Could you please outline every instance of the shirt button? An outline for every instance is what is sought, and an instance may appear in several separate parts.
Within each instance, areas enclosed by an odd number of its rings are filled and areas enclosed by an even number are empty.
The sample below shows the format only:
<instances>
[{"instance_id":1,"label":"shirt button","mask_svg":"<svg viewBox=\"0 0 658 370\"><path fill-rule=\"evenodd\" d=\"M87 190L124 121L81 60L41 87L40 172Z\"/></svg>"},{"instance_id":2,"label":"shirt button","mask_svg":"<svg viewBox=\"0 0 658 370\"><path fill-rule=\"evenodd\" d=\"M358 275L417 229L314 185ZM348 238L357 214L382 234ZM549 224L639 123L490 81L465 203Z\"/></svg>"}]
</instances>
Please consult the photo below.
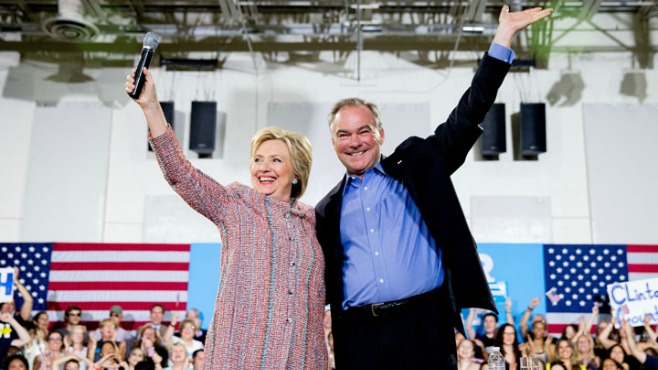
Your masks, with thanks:
<instances>
[{"instance_id":1,"label":"shirt button","mask_svg":"<svg viewBox=\"0 0 658 370\"><path fill-rule=\"evenodd\" d=\"M379 279L379 283L382 284L384 283L384 279Z\"/></svg>"},{"instance_id":2,"label":"shirt button","mask_svg":"<svg viewBox=\"0 0 658 370\"><path fill-rule=\"evenodd\" d=\"M370 207L368 207L367 206L366 211L370 212Z\"/></svg>"},{"instance_id":3,"label":"shirt button","mask_svg":"<svg viewBox=\"0 0 658 370\"><path fill-rule=\"evenodd\" d=\"M288 290L288 294L291 295L293 294L293 290Z\"/></svg>"},{"instance_id":4,"label":"shirt button","mask_svg":"<svg viewBox=\"0 0 658 370\"><path fill-rule=\"evenodd\" d=\"M374 228L371 228L370 231L372 233L374 233Z\"/></svg>"},{"instance_id":5,"label":"shirt button","mask_svg":"<svg viewBox=\"0 0 658 370\"><path fill-rule=\"evenodd\" d=\"M379 253L377 250L374 254L376 255L374 256L378 256L379 254Z\"/></svg>"},{"instance_id":6,"label":"shirt button","mask_svg":"<svg viewBox=\"0 0 658 370\"><path fill-rule=\"evenodd\" d=\"M285 215L284 213L284 218L288 219L289 217L290 219L290 216L287 212Z\"/></svg>"},{"instance_id":7,"label":"shirt button","mask_svg":"<svg viewBox=\"0 0 658 370\"><path fill-rule=\"evenodd\" d=\"M286 322L287 320L287 323L292 323L292 319L291 318L287 318Z\"/></svg>"},{"instance_id":8,"label":"shirt button","mask_svg":"<svg viewBox=\"0 0 658 370\"><path fill-rule=\"evenodd\" d=\"M367 185L366 187L365 185L364 190L367 191L368 189Z\"/></svg>"},{"instance_id":9,"label":"shirt button","mask_svg":"<svg viewBox=\"0 0 658 370\"><path fill-rule=\"evenodd\" d=\"M293 261L292 263L291 261L291 266L295 266L296 264L297 263Z\"/></svg>"}]
</instances>

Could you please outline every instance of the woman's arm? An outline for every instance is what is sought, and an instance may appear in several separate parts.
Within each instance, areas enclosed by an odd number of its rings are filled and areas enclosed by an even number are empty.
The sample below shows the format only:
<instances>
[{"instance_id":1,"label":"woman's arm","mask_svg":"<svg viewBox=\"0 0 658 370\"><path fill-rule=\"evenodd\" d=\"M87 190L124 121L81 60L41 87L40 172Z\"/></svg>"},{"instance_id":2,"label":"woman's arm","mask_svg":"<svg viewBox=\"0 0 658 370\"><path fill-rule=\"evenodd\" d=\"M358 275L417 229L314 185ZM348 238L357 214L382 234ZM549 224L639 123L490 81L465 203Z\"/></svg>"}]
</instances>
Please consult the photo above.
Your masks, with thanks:
<instances>
[{"instance_id":1,"label":"woman's arm","mask_svg":"<svg viewBox=\"0 0 658 370\"><path fill-rule=\"evenodd\" d=\"M135 100L142 109L150 132L150 141L164 177L169 184L183 199L191 207L216 224L221 224L222 214L217 211L224 208L217 205L225 204L228 200L224 187L196 168L188 161L173 131L167 122L157 97L154 78L148 69L144 69L144 75L146 82L139 98ZM131 91L135 88L133 76L129 74L126 84L126 91Z\"/></svg>"},{"instance_id":2,"label":"woman's arm","mask_svg":"<svg viewBox=\"0 0 658 370\"><path fill-rule=\"evenodd\" d=\"M473 323L476 313L477 308L470 308L469 313L466 319L465 324L465 328L468 339L475 340L476 336L476 332L474 328L473 327Z\"/></svg>"},{"instance_id":3,"label":"woman's arm","mask_svg":"<svg viewBox=\"0 0 658 370\"><path fill-rule=\"evenodd\" d=\"M599 333L598 338L599 342L600 342L604 349L608 350L609 349L617 343L616 341L610 339L609 337L614 327L614 325L616 321L616 317L613 317L613 318L609 325L608 325Z\"/></svg>"},{"instance_id":4,"label":"woman's arm","mask_svg":"<svg viewBox=\"0 0 658 370\"><path fill-rule=\"evenodd\" d=\"M520 324L519 325L522 336L524 339L528 335L529 331L528 323L532 312L536 306L540 303L540 297L536 297L531 299L527 309L524 312L520 320Z\"/></svg>"},{"instance_id":5,"label":"woman's arm","mask_svg":"<svg viewBox=\"0 0 658 370\"><path fill-rule=\"evenodd\" d=\"M172 344L172 339L174 332L175 327L178 321L179 312L175 311L172 314L172 318L170 323L166 330L166 331L163 338L165 346L169 349L173 343Z\"/></svg>"}]
</instances>

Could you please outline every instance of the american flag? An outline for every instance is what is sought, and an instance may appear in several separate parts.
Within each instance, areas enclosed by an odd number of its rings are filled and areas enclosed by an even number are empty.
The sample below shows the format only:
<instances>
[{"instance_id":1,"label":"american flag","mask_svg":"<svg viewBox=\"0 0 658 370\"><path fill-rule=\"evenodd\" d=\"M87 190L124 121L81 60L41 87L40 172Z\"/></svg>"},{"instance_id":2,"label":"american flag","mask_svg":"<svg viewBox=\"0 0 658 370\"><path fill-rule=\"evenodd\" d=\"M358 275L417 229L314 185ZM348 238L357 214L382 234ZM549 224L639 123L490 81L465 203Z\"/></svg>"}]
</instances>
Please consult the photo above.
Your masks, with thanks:
<instances>
[{"instance_id":1,"label":"american flag","mask_svg":"<svg viewBox=\"0 0 658 370\"><path fill-rule=\"evenodd\" d=\"M588 318L595 302L607 301L607 285L616 282L623 282L658 277L658 245L544 245L544 263L545 285L546 290L558 295L560 300L556 302L547 302L547 320L549 333L560 334L567 324L577 324L583 315Z\"/></svg>"},{"instance_id":2,"label":"american flag","mask_svg":"<svg viewBox=\"0 0 658 370\"><path fill-rule=\"evenodd\" d=\"M20 267L19 280L34 297L34 311L47 310L51 324L56 325L63 320L63 313L68 305L77 305L83 310L82 321L90 328L96 327L99 321L109 316L109 309L115 304L123 307L123 328L135 329L149 320L149 309L155 302L163 305L168 310L186 310L190 254L190 245L168 244L109 244L87 243L0 243L0 267ZM20 297L17 303L22 304Z\"/></svg>"}]
</instances>

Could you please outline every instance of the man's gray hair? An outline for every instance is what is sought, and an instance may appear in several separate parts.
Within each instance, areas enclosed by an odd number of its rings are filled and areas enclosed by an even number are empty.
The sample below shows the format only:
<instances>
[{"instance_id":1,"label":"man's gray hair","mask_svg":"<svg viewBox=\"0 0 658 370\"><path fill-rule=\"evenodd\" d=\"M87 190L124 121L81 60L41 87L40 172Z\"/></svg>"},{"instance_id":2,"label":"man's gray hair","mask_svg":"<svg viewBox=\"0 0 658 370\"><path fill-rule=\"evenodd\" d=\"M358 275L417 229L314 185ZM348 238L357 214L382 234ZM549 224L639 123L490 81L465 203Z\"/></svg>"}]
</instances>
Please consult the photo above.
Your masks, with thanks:
<instances>
[{"instance_id":1,"label":"man's gray hair","mask_svg":"<svg viewBox=\"0 0 658 370\"><path fill-rule=\"evenodd\" d=\"M330 127L337 114L343 107L350 106L365 106L372 112L376 125L377 130L382 128L382 122L380 110L376 104L359 98L354 97L352 98L348 98L338 101L333 107L328 116L328 122Z\"/></svg>"}]
</instances>

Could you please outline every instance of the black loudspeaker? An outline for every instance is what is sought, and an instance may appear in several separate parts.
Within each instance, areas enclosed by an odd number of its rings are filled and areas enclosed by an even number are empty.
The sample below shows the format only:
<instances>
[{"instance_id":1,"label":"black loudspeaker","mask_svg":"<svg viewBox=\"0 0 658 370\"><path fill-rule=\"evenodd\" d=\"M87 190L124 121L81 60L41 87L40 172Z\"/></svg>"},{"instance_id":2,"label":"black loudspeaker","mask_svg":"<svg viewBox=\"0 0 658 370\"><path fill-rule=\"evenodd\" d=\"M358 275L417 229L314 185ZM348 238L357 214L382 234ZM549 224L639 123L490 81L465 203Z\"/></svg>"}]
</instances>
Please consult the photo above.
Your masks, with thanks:
<instances>
[{"instance_id":1,"label":"black loudspeaker","mask_svg":"<svg viewBox=\"0 0 658 370\"><path fill-rule=\"evenodd\" d=\"M215 149L215 141L217 129L217 102L193 101L191 108L191 117L190 136L189 149L199 154L199 157L210 157Z\"/></svg>"},{"instance_id":2,"label":"black loudspeaker","mask_svg":"<svg viewBox=\"0 0 658 370\"><path fill-rule=\"evenodd\" d=\"M546 124L545 103L521 103L520 112L520 143L521 155L528 156L534 156L546 152L547 148L546 139Z\"/></svg>"},{"instance_id":3,"label":"black loudspeaker","mask_svg":"<svg viewBox=\"0 0 658 370\"><path fill-rule=\"evenodd\" d=\"M174 115L175 117L174 110L174 102L172 101L161 101L160 104L164 113L167 122L171 125L172 129L174 129ZM152 151L151 145L147 143L148 151Z\"/></svg>"},{"instance_id":4,"label":"black loudspeaker","mask_svg":"<svg viewBox=\"0 0 658 370\"><path fill-rule=\"evenodd\" d=\"M480 140L481 144L481 154L484 156L494 156L506 152L505 106L504 102L494 104L486 115L482 124L483 132Z\"/></svg>"}]
</instances>

